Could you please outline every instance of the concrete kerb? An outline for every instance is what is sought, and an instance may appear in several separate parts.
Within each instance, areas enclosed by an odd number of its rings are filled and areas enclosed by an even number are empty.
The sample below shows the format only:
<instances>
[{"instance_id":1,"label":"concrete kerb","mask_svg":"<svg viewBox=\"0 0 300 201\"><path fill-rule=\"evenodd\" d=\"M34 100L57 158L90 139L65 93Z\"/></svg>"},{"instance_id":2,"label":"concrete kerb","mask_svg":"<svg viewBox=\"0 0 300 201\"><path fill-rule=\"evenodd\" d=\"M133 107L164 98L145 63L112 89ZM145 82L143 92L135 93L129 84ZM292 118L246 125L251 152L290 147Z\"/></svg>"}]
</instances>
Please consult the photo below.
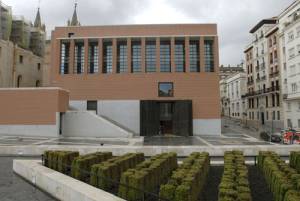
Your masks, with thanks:
<instances>
[{"instance_id":1,"label":"concrete kerb","mask_svg":"<svg viewBox=\"0 0 300 201\"><path fill-rule=\"evenodd\" d=\"M145 156L151 156L162 153L167 152L176 152L179 157L185 157L189 155L194 152L208 152L212 156L223 156L225 151L239 150L243 151L245 156L253 156L257 155L259 151L273 151L281 155L288 155L292 151L300 151L300 145L253 145L241 146L233 145L208 147L210 146L122 146L118 145L106 146L86 146L50 145L32 145L28 146L0 146L0 155L11 156L39 156L47 150L62 150L79 151L81 155L94 152L111 152L117 156L122 155L125 153L132 153L141 152L145 154Z\"/></svg>"},{"instance_id":2,"label":"concrete kerb","mask_svg":"<svg viewBox=\"0 0 300 201\"><path fill-rule=\"evenodd\" d=\"M43 166L40 161L34 160L13 160L13 169L15 173L19 175L32 184L36 186L42 190L46 192L55 198L62 201L120 201L124 201L124 200L102 190L89 185L65 175L53 170Z\"/></svg>"}]
</instances>

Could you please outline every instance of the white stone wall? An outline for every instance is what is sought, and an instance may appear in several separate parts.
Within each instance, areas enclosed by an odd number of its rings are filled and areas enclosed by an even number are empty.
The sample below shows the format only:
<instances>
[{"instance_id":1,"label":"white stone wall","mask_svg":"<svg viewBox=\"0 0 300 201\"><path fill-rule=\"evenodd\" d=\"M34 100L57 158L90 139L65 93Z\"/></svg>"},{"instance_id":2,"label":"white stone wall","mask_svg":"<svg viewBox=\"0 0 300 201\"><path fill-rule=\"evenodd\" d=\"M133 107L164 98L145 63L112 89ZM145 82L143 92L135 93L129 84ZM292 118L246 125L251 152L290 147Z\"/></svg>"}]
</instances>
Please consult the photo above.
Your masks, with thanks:
<instances>
[{"instance_id":1,"label":"white stone wall","mask_svg":"<svg viewBox=\"0 0 300 201\"><path fill-rule=\"evenodd\" d=\"M194 136L209 135L215 136L217 135L221 135L221 119L194 119L193 122L193 130Z\"/></svg>"},{"instance_id":2,"label":"white stone wall","mask_svg":"<svg viewBox=\"0 0 300 201\"><path fill-rule=\"evenodd\" d=\"M102 115L117 122L123 126L131 130L136 134L140 134L140 101L138 100L111 100L109 101L98 101L98 115Z\"/></svg>"},{"instance_id":3,"label":"white stone wall","mask_svg":"<svg viewBox=\"0 0 300 201\"><path fill-rule=\"evenodd\" d=\"M108 121L100 117L93 112L89 111L69 111L64 114L63 119L63 125L62 130L63 136L70 137L88 137L111 138L125 138L130 137L133 135L122 129Z\"/></svg>"},{"instance_id":4,"label":"white stone wall","mask_svg":"<svg viewBox=\"0 0 300 201\"><path fill-rule=\"evenodd\" d=\"M74 110L85 111L87 110L87 101L85 100L82 100L78 101L71 101L69 102L69 106L70 110Z\"/></svg>"}]
</instances>

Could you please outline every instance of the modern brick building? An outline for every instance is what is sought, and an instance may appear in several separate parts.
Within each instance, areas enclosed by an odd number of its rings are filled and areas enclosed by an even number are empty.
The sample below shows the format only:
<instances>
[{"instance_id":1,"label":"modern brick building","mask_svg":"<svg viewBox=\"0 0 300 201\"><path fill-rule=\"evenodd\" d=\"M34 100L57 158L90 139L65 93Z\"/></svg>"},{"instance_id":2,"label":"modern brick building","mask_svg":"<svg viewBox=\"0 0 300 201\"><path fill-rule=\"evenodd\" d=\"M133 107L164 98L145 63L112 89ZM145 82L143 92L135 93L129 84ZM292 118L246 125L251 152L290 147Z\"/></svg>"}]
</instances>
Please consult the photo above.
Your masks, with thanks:
<instances>
[{"instance_id":1,"label":"modern brick building","mask_svg":"<svg viewBox=\"0 0 300 201\"><path fill-rule=\"evenodd\" d=\"M219 99L219 61L217 28L216 24L185 24L163 25L126 25L104 26L80 26L76 17L68 24L72 26L58 27L52 32L51 68L51 86L60 87L70 91L70 108L77 111L94 110L102 118L108 119L138 135L149 136L161 134L187 135L217 135L221 133L221 125Z\"/></svg>"}]
</instances>

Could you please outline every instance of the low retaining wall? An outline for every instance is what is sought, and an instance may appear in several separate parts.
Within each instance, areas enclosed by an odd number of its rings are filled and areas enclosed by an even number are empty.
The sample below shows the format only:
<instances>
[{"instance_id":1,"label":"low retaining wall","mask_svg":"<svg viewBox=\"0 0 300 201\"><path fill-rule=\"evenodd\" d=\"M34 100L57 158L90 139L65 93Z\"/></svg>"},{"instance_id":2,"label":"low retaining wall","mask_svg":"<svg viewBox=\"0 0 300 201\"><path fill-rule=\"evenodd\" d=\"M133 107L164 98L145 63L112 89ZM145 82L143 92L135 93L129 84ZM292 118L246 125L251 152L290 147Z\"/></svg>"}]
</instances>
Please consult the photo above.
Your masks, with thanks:
<instances>
[{"instance_id":1,"label":"low retaining wall","mask_svg":"<svg viewBox=\"0 0 300 201\"><path fill-rule=\"evenodd\" d=\"M43 166L40 161L32 160L13 160L13 168L14 172L22 177L34 185L38 187L51 195L56 198L62 201L124 201L124 200L113 195L77 180L50 169Z\"/></svg>"},{"instance_id":2,"label":"low retaining wall","mask_svg":"<svg viewBox=\"0 0 300 201\"><path fill-rule=\"evenodd\" d=\"M78 146L46 145L37 145L35 146L0 146L0 155L30 156L40 156L47 150L59 150L74 151L78 151L82 154L86 154L96 152L111 152L117 156L123 155L125 153L134 153L141 152L145 154L145 156L153 156L157 154L168 152L176 152L179 157L185 157L189 155L194 152L208 152L212 156L223 156L225 151L239 150L244 152L244 156L253 156L258 155L259 151L273 151L281 155L289 155L291 151L300 151L300 145L273 145L239 146L213 146L215 147L207 146L115 146L117 145L109 146Z\"/></svg>"}]
</instances>

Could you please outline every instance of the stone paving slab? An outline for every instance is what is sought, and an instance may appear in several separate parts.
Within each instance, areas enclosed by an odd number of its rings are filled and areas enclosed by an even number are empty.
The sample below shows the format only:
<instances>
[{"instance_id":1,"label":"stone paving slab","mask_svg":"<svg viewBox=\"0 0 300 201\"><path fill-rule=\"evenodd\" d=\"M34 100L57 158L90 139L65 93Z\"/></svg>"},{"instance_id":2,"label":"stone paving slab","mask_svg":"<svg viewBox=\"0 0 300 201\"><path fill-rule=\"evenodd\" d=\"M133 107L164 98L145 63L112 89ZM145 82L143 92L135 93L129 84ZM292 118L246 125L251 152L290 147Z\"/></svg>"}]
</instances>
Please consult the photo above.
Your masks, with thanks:
<instances>
[{"instance_id":1,"label":"stone paving slab","mask_svg":"<svg viewBox=\"0 0 300 201\"><path fill-rule=\"evenodd\" d=\"M57 200L28 183L20 177L13 173L13 158L11 157L0 157L0 200L3 201L57 201Z\"/></svg>"},{"instance_id":2,"label":"stone paving slab","mask_svg":"<svg viewBox=\"0 0 300 201\"><path fill-rule=\"evenodd\" d=\"M144 140L144 146L208 146L196 137L145 137Z\"/></svg>"}]
</instances>

